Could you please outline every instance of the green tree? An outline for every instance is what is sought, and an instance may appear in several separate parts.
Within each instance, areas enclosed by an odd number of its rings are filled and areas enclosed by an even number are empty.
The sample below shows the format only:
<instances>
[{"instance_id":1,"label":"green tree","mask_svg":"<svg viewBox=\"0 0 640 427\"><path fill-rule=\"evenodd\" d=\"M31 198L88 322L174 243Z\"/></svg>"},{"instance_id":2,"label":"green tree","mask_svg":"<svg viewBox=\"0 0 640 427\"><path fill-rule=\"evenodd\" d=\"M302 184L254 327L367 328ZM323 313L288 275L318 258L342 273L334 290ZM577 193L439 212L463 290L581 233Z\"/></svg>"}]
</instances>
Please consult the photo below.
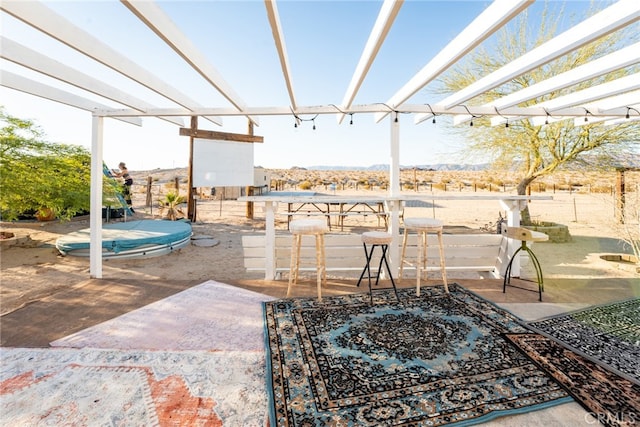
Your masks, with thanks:
<instances>
[{"instance_id":1,"label":"green tree","mask_svg":"<svg viewBox=\"0 0 640 427\"><path fill-rule=\"evenodd\" d=\"M606 127L602 122L575 127L573 120L565 120L540 126L533 126L529 120L509 121L509 127L484 125L489 119L474 118L474 126L455 127L453 132L461 132L468 142L465 146L466 156L486 158L497 169L512 170L518 182L517 192L520 196L526 194L527 187L535 180L569 164L575 167L580 165L591 168L614 164L639 145L640 137L640 126L637 121ZM492 48L479 49L470 54L467 60L441 79L442 86L435 91L444 94L454 93L505 65L535 47L554 37L557 31L557 22L565 17L561 8L555 15L545 8L538 31L533 31L529 26L526 12L516 19L515 25L506 27L498 34L498 40ZM479 105L489 104L508 94L525 88L612 52L614 48L624 41L634 42L640 39L636 26L633 28L612 33L560 58L520 76L473 99L471 103ZM637 72L637 67L628 67L517 105L526 107ZM530 221L527 209L523 213L523 224Z\"/></svg>"},{"instance_id":2,"label":"green tree","mask_svg":"<svg viewBox=\"0 0 640 427\"><path fill-rule=\"evenodd\" d=\"M32 121L20 119L6 114L4 109L0 108L0 203L0 213L2 220L9 221L14 220L23 215L33 214L43 209L52 209L58 219L69 219L79 213L88 211L90 207L90 153L83 147L71 145L50 143L43 140L44 134Z\"/></svg>"}]
</instances>

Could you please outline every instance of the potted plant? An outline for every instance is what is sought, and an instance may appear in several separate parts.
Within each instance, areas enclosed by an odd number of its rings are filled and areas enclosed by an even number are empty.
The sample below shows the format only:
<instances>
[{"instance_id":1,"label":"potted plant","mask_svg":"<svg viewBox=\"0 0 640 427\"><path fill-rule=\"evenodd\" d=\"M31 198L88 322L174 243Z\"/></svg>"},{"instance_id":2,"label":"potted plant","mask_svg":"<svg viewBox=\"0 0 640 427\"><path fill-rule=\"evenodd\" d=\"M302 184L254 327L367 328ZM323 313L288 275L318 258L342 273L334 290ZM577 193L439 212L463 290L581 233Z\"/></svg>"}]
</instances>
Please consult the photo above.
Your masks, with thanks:
<instances>
[{"instance_id":1,"label":"potted plant","mask_svg":"<svg viewBox=\"0 0 640 427\"><path fill-rule=\"evenodd\" d=\"M51 221L55 219L56 215L55 211L53 208L45 207L41 207L36 211L35 216L38 221Z\"/></svg>"}]
</instances>

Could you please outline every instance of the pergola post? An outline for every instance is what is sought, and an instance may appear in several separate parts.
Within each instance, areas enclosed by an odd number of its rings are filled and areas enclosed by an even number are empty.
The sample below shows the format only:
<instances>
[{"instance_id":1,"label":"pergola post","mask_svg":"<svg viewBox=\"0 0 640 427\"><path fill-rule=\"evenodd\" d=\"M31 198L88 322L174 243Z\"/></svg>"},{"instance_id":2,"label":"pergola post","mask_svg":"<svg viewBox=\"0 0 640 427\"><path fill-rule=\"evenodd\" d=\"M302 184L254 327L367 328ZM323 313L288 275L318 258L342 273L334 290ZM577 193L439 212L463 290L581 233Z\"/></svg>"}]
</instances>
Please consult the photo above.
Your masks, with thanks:
<instances>
[{"instance_id":1,"label":"pergola post","mask_svg":"<svg viewBox=\"0 0 640 427\"><path fill-rule=\"evenodd\" d=\"M103 185L103 140L104 118L99 116L93 116L92 121L91 165L90 207L90 278L94 278L98 279L102 278L102 199L103 193L102 189Z\"/></svg>"},{"instance_id":2,"label":"pergola post","mask_svg":"<svg viewBox=\"0 0 640 427\"><path fill-rule=\"evenodd\" d=\"M187 207L187 217L191 219L195 220L195 202L193 190L193 163L194 141L198 126L198 116L191 116L190 129L191 129L189 143L189 161L188 174Z\"/></svg>"},{"instance_id":3,"label":"pergola post","mask_svg":"<svg viewBox=\"0 0 640 427\"><path fill-rule=\"evenodd\" d=\"M400 124L398 118L398 113L394 112L390 116L390 150L389 195L393 198L398 198L400 195L400 161L399 163L400 143ZM391 201L390 211L389 230L392 236L391 246L389 249L390 261L392 269L396 272L399 267L400 258L399 249L399 223L400 201L397 199Z\"/></svg>"}]
</instances>

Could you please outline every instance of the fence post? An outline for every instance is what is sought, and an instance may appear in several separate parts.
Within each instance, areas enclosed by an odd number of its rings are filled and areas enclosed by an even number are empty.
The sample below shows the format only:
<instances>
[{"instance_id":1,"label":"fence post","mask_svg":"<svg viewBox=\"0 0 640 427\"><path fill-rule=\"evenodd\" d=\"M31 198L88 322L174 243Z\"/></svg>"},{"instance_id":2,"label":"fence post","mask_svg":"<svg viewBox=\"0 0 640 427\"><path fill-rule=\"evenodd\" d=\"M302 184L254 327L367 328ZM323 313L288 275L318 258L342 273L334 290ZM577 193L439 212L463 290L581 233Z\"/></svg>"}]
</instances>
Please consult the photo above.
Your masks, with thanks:
<instances>
[{"instance_id":1,"label":"fence post","mask_svg":"<svg viewBox=\"0 0 640 427\"><path fill-rule=\"evenodd\" d=\"M148 175L147 179L146 194L146 207L151 207L152 203L152 177Z\"/></svg>"}]
</instances>

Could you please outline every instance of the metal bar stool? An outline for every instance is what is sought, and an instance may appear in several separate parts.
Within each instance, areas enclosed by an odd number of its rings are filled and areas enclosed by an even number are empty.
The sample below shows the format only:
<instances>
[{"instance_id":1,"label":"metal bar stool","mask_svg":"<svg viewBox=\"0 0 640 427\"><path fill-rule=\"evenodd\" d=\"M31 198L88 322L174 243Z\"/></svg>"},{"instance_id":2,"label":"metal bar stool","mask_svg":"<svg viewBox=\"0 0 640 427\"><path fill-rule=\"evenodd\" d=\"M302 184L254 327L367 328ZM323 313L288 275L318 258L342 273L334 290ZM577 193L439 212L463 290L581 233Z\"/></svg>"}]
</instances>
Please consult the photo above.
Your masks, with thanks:
<instances>
[{"instance_id":1,"label":"metal bar stool","mask_svg":"<svg viewBox=\"0 0 640 427\"><path fill-rule=\"evenodd\" d=\"M364 232L361 237L362 239L366 260L366 264L356 285L359 286L366 272L368 277L369 289L371 301L371 304L373 304L370 263L373 256L374 250L378 245L381 248L382 252L376 275L376 280L375 285L378 285L383 263L383 261L392 284L394 292L398 301L400 301L394 280L392 276L387 257L387 252L389 244L392 242L392 235L388 233L379 231L373 231L369 232ZM367 244L371 245L370 250L367 250Z\"/></svg>"},{"instance_id":2,"label":"metal bar stool","mask_svg":"<svg viewBox=\"0 0 640 427\"><path fill-rule=\"evenodd\" d=\"M326 272L325 255L324 234L327 230L327 225L324 220L308 219L299 219L301 220L290 221L289 228L293 236L293 240L291 250L291 261L287 297L290 296L291 289L293 284L297 283L299 269L302 238L304 235L315 236L317 276L317 282L318 300L322 301L321 292L322 283L326 284Z\"/></svg>"},{"instance_id":3,"label":"metal bar stool","mask_svg":"<svg viewBox=\"0 0 640 427\"><path fill-rule=\"evenodd\" d=\"M446 272L443 241L443 222L439 220L431 218L404 218L404 230L399 277L402 280L404 264L414 265L407 260L405 256L409 231L413 231L417 233L418 240L417 245L418 251L415 265L417 278L416 289L416 295L420 296L420 288L422 272L427 266L427 248L428 250L427 235L433 233L437 234L439 244L440 266L445 291L449 293Z\"/></svg>"},{"instance_id":4,"label":"metal bar stool","mask_svg":"<svg viewBox=\"0 0 640 427\"><path fill-rule=\"evenodd\" d=\"M544 290L543 277L540 263L535 255L529 246L527 246L527 241L532 242L536 242L547 241L549 237L547 234L531 230L521 227L507 227L506 236L512 239L521 241L521 245L513 254L505 270L503 288L503 293L506 293L506 287L509 286L529 291L536 292L536 290L522 287L510 284L512 266L517 254L521 251L527 252L535 270L538 287L537 291L539 295L539 301L542 301L542 293Z\"/></svg>"}]
</instances>

